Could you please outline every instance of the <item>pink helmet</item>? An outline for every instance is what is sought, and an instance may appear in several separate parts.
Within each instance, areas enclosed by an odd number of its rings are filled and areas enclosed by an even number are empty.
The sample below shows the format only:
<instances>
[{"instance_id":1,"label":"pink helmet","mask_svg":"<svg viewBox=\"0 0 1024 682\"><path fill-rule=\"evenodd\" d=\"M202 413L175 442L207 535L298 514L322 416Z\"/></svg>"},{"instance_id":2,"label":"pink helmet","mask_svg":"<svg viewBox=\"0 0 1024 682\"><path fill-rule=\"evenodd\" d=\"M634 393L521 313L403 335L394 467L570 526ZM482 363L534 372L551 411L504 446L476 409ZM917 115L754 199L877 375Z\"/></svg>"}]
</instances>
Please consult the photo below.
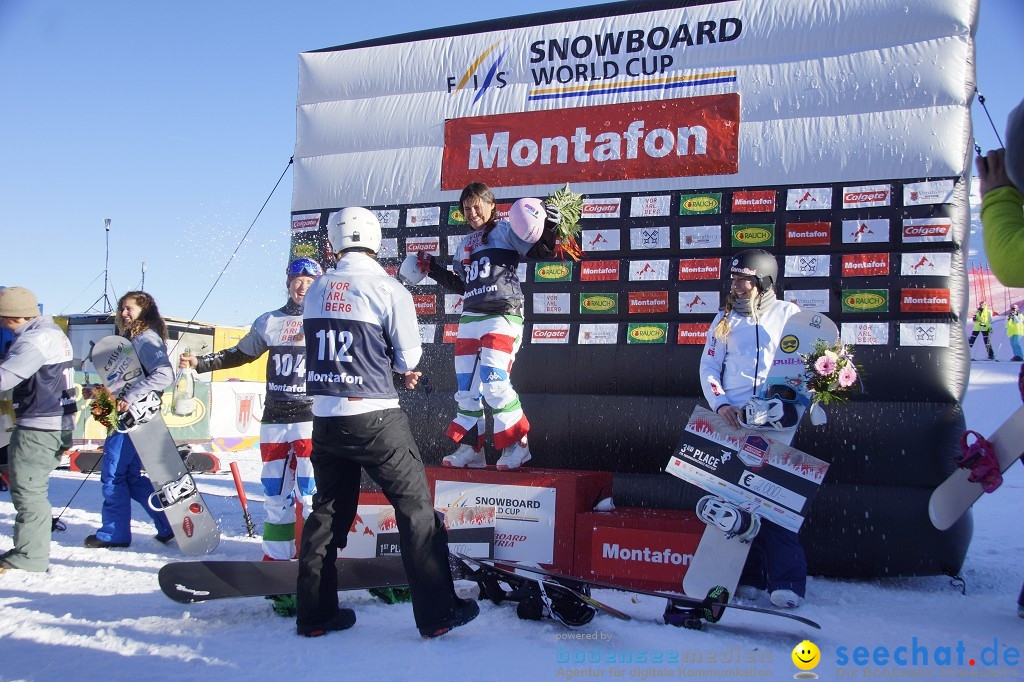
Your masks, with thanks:
<instances>
[{"instance_id":1,"label":"pink helmet","mask_svg":"<svg viewBox=\"0 0 1024 682\"><path fill-rule=\"evenodd\" d=\"M546 218L546 213L542 200L535 198L523 198L516 201L511 207L508 219L513 232L519 237L525 241L532 244L537 242L542 234Z\"/></svg>"}]
</instances>

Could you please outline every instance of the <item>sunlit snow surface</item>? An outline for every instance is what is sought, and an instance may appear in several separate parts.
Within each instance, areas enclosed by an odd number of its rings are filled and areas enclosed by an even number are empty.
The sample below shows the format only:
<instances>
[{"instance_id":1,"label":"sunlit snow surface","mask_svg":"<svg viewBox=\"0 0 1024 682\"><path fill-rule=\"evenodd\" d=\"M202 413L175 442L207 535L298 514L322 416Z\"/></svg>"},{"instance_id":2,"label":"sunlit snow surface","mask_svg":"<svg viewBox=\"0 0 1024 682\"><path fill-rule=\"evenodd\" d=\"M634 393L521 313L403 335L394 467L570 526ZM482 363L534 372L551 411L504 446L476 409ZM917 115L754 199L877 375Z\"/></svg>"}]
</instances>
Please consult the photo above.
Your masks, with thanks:
<instances>
[{"instance_id":1,"label":"sunlit snow surface","mask_svg":"<svg viewBox=\"0 0 1024 682\"><path fill-rule=\"evenodd\" d=\"M1017 617L1015 603L1024 575L1024 467L1014 465L1001 488L975 505L975 535L962 573L968 588L964 597L943 576L856 581L811 578L801 614L822 623L821 632L787 620L729 611L721 622L698 632L661 625L662 601L599 590L595 596L635 616L631 623L598 616L590 625L571 631L552 621L518 621L512 606L483 603L479 619L437 640L424 641L416 634L410 605L386 606L362 592L341 594L344 602L354 607L359 621L353 629L310 641L294 635L294 622L273 615L267 601L257 598L184 605L170 601L158 590L156 573L162 564L181 558L173 548L157 544L141 510L136 506L133 547L122 550L85 549L81 542L98 527L101 493L95 476L87 480L63 516L68 531L55 534L49 574L8 573L0 576L0 680L67 680L268 679L423 680L557 680L573 674L592 678L661 679L732 670L716 679L736 679L746 671L777 679L793 679L792 649L805 638L817 644L823 658L815 671L824 680L846 673L896 674L913 666L838 664L841 646L850 657L856 647L896 649L916 645L928 651L931 677L973 672L1021 672L1018 666L985 667L986 647L994 647L1001 659L1009 647L1024 648L1024 619ZM1021 402L1016 389L1016 363L974 363L965 408L969 427L988 434ZM230 475L202 475L199 483L224 532L215 559L259 559L259 540L248 538ZM262 523L258 454L250 452L238 457L255 520ZM58 512L82 484L83 476L63 470L52 475L50 496ZM0 493L0 551L10 547L14 512L8 493ZM941 668L934 664L935 651L948 647L956 664L958 640L963 642L964 665ZM462 594L476 592L470 583L459 583ZM566 635L590 635L590 639L566 641Z\"/></svg>"}]
</instances>

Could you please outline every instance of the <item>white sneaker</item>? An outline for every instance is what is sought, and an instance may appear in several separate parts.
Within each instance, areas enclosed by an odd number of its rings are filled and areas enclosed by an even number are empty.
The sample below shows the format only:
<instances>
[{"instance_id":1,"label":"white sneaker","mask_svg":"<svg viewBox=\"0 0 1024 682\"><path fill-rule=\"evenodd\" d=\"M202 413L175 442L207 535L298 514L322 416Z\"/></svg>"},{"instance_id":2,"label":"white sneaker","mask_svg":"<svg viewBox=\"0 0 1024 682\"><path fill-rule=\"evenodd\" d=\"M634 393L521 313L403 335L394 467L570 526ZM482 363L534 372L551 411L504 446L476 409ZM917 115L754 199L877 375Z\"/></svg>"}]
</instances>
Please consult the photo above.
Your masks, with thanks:
<instances>
[{"instance_id":1,"label":"white sneaker","mask_svg":"<svg viewBox=\"0 0 1024 682\"><path fill-rule=\"evenodd\" d=\"M764 591L762 589L749 585L740 584L737 588L734 596L739 599L751 601L755 601L760 598Z\"/></svg>"},{"instance_id":2,"label":"white sneaker","mask_svg":"<svg viewBox=\"0 0 1024 682\"><path fill-rule=\"evenodd\" d=\"M791 608L795 608L801 605L803 598L790 590L782 589L771 592L770 600L776 607L786 609Z\"/></svg>"},{"instance_id":3,"label":"white sneaker","mask_svg":"<svg viewBox=\"0 0 1024 682\"><path fill-rule=\"evenodd\" d=\"M450 455L444 457L442 461L442 466L452 468L484 468L487 466L485 456L483 449L476 450L467 444L462 444Z\"/></svg>"},{"instance_id":4,"label":"white sneaker","mask_svg":"<svg viewBox=\"0 0 1024 682\"><path fill-rule=\"evenodd\" d=\"M531 459L531 454L527 444L517 443L503 449L502 454L497 463L496 468L503 471L517 469L523 464Z\"/></svg>"}]
</instances>

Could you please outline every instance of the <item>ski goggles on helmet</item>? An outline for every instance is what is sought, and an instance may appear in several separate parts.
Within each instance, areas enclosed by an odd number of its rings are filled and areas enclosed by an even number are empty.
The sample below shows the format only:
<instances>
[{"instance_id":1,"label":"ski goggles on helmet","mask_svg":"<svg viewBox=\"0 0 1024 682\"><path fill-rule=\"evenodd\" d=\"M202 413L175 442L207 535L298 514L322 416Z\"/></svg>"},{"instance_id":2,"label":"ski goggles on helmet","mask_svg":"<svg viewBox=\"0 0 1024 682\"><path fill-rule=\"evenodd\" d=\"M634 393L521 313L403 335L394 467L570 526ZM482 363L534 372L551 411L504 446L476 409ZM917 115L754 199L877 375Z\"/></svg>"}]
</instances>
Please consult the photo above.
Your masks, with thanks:
<instances>
[{"instance_id":1,"label":"ski goggles on helmet","mask_svg":"<svg viewBox=\"0 0 1024 682\"><path fill-rule=\"evenodd\" d=\"M323 270L318 262L310 258L301 258L291 261L286 269L286 273L288 277L306 276L317 277L323 274Z\"/></svg>"}]
</instances>

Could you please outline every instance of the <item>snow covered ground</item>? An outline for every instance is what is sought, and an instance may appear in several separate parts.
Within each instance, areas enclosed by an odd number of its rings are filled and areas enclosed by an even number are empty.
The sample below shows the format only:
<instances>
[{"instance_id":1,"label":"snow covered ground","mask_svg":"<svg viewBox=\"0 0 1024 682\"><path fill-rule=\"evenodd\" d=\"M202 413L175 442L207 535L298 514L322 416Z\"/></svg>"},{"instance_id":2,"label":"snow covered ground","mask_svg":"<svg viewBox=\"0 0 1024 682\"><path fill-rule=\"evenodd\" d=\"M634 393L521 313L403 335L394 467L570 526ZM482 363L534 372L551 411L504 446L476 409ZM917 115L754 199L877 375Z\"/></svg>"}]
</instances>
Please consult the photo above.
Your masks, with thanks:
<instances>
[{"instance_id":1,"label":"snow covered ground","mask_svg":"<svg viewBox=\"0 0 1024 682\"><path fill-rule=\"evenodd\" d=\"M967 583L967 596L960 595L945 577L853 581L811 578L807 603L798 613L822 623L820 632L788 620L732 611L718 624L697 632L660 625L662 600L644 598L634 602L624 593L600 590L595 596L635 616L631 623L600 616L586 627L571 631L556 623L519 621L511 607L483 603L479 619L437 640L423 641L415 631L410 605L387 606L360 592L343 595L357 612L358 624L349 631L309 640L296 637L292 620L275 617L263 599L230 600L185 606L170 601L158 590L156 574L162 564L181 558L174 549L155 542L151 525L137 520L131 549L87 550L81 543L98 525L101 492L95 476L86 481L63 516L68 531L55 534L49 574L8 573L0 577L0 680L131 680L323 677L328 675L355 680L547 680L552 679L790 678L798 671L790 658L794 646L809 638L821 651L820 678L886 678L915 673L937 677L1021 675L1024 621L1016 615L1015 602L1024 574L1024 467L1014 465L1000 490L975 505L975 536L962 573ZM1017 363L974 363L965 408L969 427L988 434L1020 403L1015 386ZM214 559L257 559L261 554L258 539L247 538L230 475L200 475L201 489L218 517L224 537ZM51 498L58 512L84 481L82 475L58 470L51 479ZM262 522L256 455L239 460L255 519ZM8 493L0 493L0 551L9 548L14 512ZM928 661L926 666L900 665L904 651ZM853 657L858 646L877 658L864 664ZM467 582L458 586L466 595L476 589ZM946 651L952 665L936 665Z\"/></svg>"}]
</instances>

